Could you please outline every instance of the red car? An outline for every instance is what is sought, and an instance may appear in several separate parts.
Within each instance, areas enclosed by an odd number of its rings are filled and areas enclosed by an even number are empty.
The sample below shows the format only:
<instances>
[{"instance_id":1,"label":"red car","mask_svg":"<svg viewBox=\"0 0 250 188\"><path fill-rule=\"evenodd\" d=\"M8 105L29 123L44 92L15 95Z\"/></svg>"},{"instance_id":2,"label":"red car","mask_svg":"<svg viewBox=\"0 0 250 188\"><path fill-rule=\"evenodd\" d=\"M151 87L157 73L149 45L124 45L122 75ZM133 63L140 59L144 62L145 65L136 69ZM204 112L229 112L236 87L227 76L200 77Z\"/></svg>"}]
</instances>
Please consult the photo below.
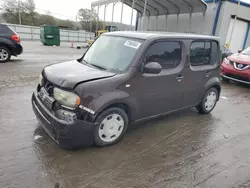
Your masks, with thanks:
<instances>
[{"instance_id":1,"label":"red car","mask_svg":"<svg viewBox=\"0 0 250 188\"><path fill-rule=\"evenodd\" d=\"M232 80L238 82L244 83L246 84L250 84L250 47L248 47L248 48L242 51L239 51L239 53L231 55L226 58L224 58L222 63L221 66L221 76L222 80L227 81Z\"/></svg>"}]
</instances>

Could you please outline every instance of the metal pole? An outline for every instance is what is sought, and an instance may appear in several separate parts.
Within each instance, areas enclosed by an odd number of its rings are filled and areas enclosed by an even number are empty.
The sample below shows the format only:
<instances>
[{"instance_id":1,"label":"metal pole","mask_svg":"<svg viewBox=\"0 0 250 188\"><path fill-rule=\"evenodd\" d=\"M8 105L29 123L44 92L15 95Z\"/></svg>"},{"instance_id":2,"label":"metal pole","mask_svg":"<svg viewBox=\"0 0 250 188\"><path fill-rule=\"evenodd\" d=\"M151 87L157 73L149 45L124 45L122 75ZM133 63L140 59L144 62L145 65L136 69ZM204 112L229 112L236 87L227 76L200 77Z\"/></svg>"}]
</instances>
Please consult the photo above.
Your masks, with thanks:
<instances>
[{"instance_id":1,"label":"metal pole","mask_svg":"<svg viewBox=\"0 0 250 188\"><path fill-rule=\"evenodd\" d=\"M105 24L106 18L106 9L107 5L105 3L104 8L104 17L103 30L105 30L106 22Z\"/></svg>"},{"instance_id":2,"label":"metal pole","mask_svg":"<svg viewBox=\"0 0 250 188\"><path fill-rule=\"evenodd\" d=\"M179 14L177 14L177 25L176 32L178 32L179 22Z\"/></svg>"},{"instance_id":3,"label":"metal pole","mask_svg":"<svg viewBox=\"0 0 250 188\"><path fill-rule=\"evenodd\" d=\"M18 0L18 11L19 21L19 25L23 24L21 22L21 18L20 5L20 0Z\"/></svg>"},{"instance_id":4,"label":"metal pole","mask_svg":"<svg viewBox=\"0 0 250 188\"><path fill-rule=\"evenodd\" d=\"M133 0L132 7L131 20L130 25L132 31L132 26L133 18L134 6L135 0Z\"/></svg>"},{"instance_id":5,"label":"metal pole","mask_svg":"<svg viewBox=\"0 0 250 188\"><path fill-rule=\"evenodd\" d=\"M92 31L92 23L93 17L91 17L90 20L90 40L92 37L91 38L92 34L91 36ZM93 12L93 7L91 7L91 16Z\"/></svg>"},{"instance_id":6,"label":"metal pole","mask_svg":"<svg viewBox=\"0 0 250 188\"><path fill-rule=\"evenodd\" d=\"M207 13L203 12L203 24L205 24L205 18L206 14ZM205 33L206 32L205 25L204 25L203 29L204 27L203 33Z\"/></svg>"},{"instance_id":7,"label":"metal pole","mask_svg":"<svg viewBox=\"0 0 250 188\"><path fill-rule=\"evenodd\" d=\"M99 6L98 4L97 13L97 18L96 29L96 33L98 31L99 27Z\"/></svg>"},{"instance_id":8,"label":"metal pole","mask_svg":"<svg viewBox=\"0 0 250 188\"><path fill-rule=\"evenodd\" d=\"M158 16L156 16L156 26L155 30L158 31Z\"/></svg>"},{"instance_id":9,"label":"metal pole","mask_svg":"<svg viewBox=\"0 0 250 188\"><path fill-rule=\"evenodd\" d=\"M167 31L167 23L168 15L166 15L166 20L165 31Z\"/></svg>"},{"instance_id":10,"label":"metal pole","mask_svg":"<svg viewBox=\"0 0 250 188\"><path fill-rule=\"evenodd\" d=\"M238 3L237 7L237 11L235 17L232 28L230 35L229 41L227 45L228 49L230 46L232 37L235 25L238 15L239 11L239 7L240 7L241 0L239 0Z\"/></svg>"},{"instance_id":11,"label":"metal pole","mask_svg":"<svg viewBox=\"0 0 250 188\"><path fill-rule=\"evenodd\" d=\"M189 19L189 23L188 32L192 31L191 30L191 25L192 17L192 13L191 11Z\"/></svg>"},{"instance_id":12,"label":"metal pole","mask_svg":"<svg viewBox=\"0 0 250 188\"><path fill-rule=\"evenodd\" d=\"M123 15L123 11L124 1L122 0L121 15L120 22L121 23L122 23Z\"/></svg>"},{"instance_id":13,"label":"metal pole","mask_svg":"<svg viewBox=\"0 0 250 188\"><path fill-rule=\"evenodd\" d=\"M142 28L144 28L144 21L146 14L147 0L145 0L143 13L142 20ZM149 24L148 23L148 27L147 30L149 28ZM148 20L148 22L149 22L149 21Z\"/></svg>"},{"instance_id":14,"label":"metal pole","mask_svg":"<svg viewBox=\"0 0 250 188\"><path fill-rule=\"evenodd\" d=\"M149 32L150 28L150 17L148 17L148 24L147 29Z\"/></svg>"},{"instance_id":15,"label":"metal pole","mask_svg":"<svg viewBox=\"0 0 250 188\"><path fill-rule=\"evenodd\" d=\"M113 2L112 13L112 22L113 24L114 12L115 2L114 4Z\"/></svg>"}]
</instances>

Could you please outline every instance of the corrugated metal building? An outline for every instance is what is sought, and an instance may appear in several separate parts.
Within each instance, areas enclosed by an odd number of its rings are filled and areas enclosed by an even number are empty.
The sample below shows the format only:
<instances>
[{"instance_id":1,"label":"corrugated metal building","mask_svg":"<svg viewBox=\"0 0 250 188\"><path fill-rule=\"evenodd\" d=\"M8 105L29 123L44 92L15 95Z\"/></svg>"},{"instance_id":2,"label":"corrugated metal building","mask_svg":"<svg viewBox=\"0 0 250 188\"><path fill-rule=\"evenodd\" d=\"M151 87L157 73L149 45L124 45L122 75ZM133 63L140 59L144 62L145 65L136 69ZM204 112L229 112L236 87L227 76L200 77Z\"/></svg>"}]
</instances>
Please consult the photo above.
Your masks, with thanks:
<instances>
[{"instance_id":1,"label":"corrugated metal building","mask_svg":"<svg viewBox=\"0 0 250 188\"><path fill-rule=\"evenodd\" d=\"M115 4L118 2L122 2L122 8L124 3L125 4L133 9L137 10L137 16L136 29L140 31L156 31L179 32L184 32L220 36L222 44L227 44L230 49L235 52L239 49L250 46L250 4L237 0L159 0L97 0L91 4L93 9L97 7L98 13L100 7L104 6L105 12L107 5L111 3L113 4L112 19L113 21L113 15ZM131 18L131 28L133 31L132 23L133 15L125 15ZM121 21L122 19L122 13L121 15ZM105 22L105 15L104 20Z\"/></svg>"},{"instance_id":2,"label":"corrugated metal building","mask_svg":"<svg viewBox=\"0 0 250 188\"><path fill-rule=\"evenodd\" d=\"M200 34L215 35L221 37L221 44L230 44L229 48L235 53L238 49L244 48L250 46L250 4L236 0L229 0L225 1L219 0L206 0L207 5L207 9L204 15L204 12L196 13L192 13L191 22L189 27L189 22L190 14L179 14L179 21L177 21L177 15L159 16L150 16L150 19L148 21L148 17L139 17L138 24L138 30L149 31L156 31L179 32L188 32Z\"/></svg>"}]
</instances>

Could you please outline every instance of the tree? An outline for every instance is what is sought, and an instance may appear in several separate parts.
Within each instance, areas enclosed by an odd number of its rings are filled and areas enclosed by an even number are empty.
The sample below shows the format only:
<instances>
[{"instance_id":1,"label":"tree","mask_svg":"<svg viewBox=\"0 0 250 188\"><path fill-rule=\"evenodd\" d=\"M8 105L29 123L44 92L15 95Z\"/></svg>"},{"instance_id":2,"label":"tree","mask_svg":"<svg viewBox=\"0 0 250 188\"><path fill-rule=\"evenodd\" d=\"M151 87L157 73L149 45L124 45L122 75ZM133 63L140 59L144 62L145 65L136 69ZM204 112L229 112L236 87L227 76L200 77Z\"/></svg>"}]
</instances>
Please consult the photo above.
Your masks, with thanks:
<instances>
[{"instance_id":1,"label":"tree","mask_svg":"<svg viewBox=\"0 0 250 188\"><path fill-rule=\"evenodd\" d=\"M83 29L89 31L90 31L90 24L92 21L92 23L96 22L98 17L97 13L93 10L93 11L89 9L79 9L78 14L78 19L79 19ZM93 24L92 25L92 31L96 29L95 28Z\"/></svg>"},{"instance_id":2,"label":"tree","mask_svg":"<svg viewBox=\"0 0 250 188\"><path fill-rule=\"evenodd\" d=\"M51 12L47 11L46 14L40 14L35 11L36 8L34 0L26 0L20 1L20 5L19 7L18 0L4 0L4 2L0 5L0 9L2 13L0 15L0 21L15 24L19 24L19 10L20 12L21 20L23 25L29 25L40 26L45 24L48 25L54 25L65 28L72 29L79 29L80 24L70 20L64 20L56 18L52 16Z\"/></svg>"},{"instance_id":3,"label":"tree","mask_svg":"<svg viewBox=\"0 0 250 188\"><path fill-rule=\"evenodd\" d=\"M35 10L36 8L34 0L26 0L26 2L24 4L25 11L26 11L30 18L33 26L34 25L35 25L36 14Z\"/></svg>"},{"instance_id":4,"label":"tree","mask_svg":"<svg viewBox=\"0 0 250 188\"><path fill-rule=\"evenodd\" d=\"M3 12L2 16L4 20L5 19L8 22L18 24L19 22L19 9L20 7L20 12L24 11L23 10L23 7L21 3L19 8L18 3L18 1L16 0L7 0L3 2L2 7Z\"/></svg>"}]
</instances>

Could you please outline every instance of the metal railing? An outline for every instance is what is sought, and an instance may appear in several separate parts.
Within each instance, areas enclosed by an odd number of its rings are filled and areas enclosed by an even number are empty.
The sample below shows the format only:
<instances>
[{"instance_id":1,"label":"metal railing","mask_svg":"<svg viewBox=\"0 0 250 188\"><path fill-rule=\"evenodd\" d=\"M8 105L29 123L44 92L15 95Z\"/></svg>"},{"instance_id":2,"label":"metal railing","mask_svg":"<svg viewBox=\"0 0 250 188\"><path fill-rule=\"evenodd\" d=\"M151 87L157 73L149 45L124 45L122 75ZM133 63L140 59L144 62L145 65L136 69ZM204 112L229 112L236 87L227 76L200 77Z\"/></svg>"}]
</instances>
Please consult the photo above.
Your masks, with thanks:
<instances>
[{"instance_id":1,"label":"metal railing","mask_svg":"<svg viewBox=\"0 0 250 188\"><path fill-rule=\"evenodd\" d=\"M90 39L94 39L94 33L90 32L82 31L76 31L70 30L60 29L60 38L61 42L85 42ZM21 38L21 40L40 40L40 27L23 25L11 24L5 23L16 32L18 33L18 34Z\"/></svg>"}]
</instances>

